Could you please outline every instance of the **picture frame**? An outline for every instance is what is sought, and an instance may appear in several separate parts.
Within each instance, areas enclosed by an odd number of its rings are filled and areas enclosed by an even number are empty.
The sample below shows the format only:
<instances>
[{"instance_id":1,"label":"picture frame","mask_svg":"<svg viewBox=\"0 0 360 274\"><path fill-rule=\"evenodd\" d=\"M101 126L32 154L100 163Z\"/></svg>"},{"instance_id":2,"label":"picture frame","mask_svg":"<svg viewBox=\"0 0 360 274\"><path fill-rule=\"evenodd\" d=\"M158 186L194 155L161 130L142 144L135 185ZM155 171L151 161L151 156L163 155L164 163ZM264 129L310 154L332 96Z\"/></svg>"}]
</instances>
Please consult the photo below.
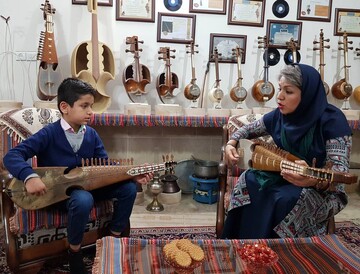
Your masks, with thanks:
<instances>
[{"instance_id":1,"label":"picture frame","mask_svg":"<svg viewBox=\"0 0 360 274\"><path fill-rule=\"evenodd\" d=\"M264 23L264 18L266 2L265 0L254 0L250 1L246 0L230 0L229 2L228 21L228 25L243 25L248 26L263 27Z\"/></svg>"},{"instance_id":2,"label":"picture frame","mask_svg":"<svg viewBox=\"0 0 360 274\"><path fill-rule=\"evenodd\" d=\"M332 0L318 0L316 1L312 0L299 0L298 2L297 19L300 20L322 21L326 22L330 22L331 20L332 4Z\"/></svg>"},{"instance_id":3,"label":"picture frame","mask_svg":"<svg viewBox=\"0 0 360 274\"><path fill-rule=\"evenodd\" d=\"M288 48L286 42L289 42L292 37L297 44L297 49L300 49L301 45L301 40L302 22L294 21L267 20L267 35L269 43L268 46L275 48L286 49Z\"/></svg>"},{"instance_id":4,"label":"picture frame","mask_svg":"<svg viewBox=\"0 0 360 274\"><path fill-rule=\"evenodd\" d=\"M116 0L116 21L129 21L148 22L152 23L155 22L155 0L148 0L144 6L144 1L119 0Z\"/></svg>"},{"instance_id":5,"label":"picture frame","mask_svg":"<svg viewBox=\"0 0 360 274\"><path fill-rule=\"evenodd\" d=\"M212 56L216 47L219 54L222 54L218 60L219 63L237 63L236 56L233 55L233 48L236 48L238 45L243 51L241 62L243 64L245 63L246 55L246 51L247 35L227 34L214 33L210 33L209 61L210 62L215 62L214 58Z\"/></svg>"},{"instance_id":6,"label":"picture frame","mask_svg":"<svg viewBox=\"0 0 360 274\"><path fill-rule=\"evenodd\" d=\"M227 0L209 0L205 1L201 0L190 0L189 3L189 12L192 13L198 13L219 14L226 14L226 10Z\"/></svg>"},{"instance_id":7,"label":"picture frame","mask_svg":"<svg viewBox=\"0 0 360 274\"><path fill-rule=\"evenodd\" d=\"M360 9L350 9L336 8L335 10L334 31L334 35L337 36L342 36L346 30L346 32L348 36L360 37Z\"/></svg>"},{"instance_id":8,"label":"picture frame","mask_svg":"<svg viewBox=\"0 0 360 274\"><path fill-rule=\"evenodd\" d=\"M108 6L112 7L113 5L113 0L97 0L98 7L99 6ZM72 4L79 5L87 5L88 0L72 0Z\"/></svg>"},{"instance_id":9,"label":"picture frame","mask_svg":"<svg viewBox=\"0 0 360 274\"><path fill-rule=\"evenodd\" d=\"M178 43L187 44L195 40L196 19L196 15L182 14L162 13L158 13L157 39L157 42L161 42Z\"/></svg>"}]
</instances>

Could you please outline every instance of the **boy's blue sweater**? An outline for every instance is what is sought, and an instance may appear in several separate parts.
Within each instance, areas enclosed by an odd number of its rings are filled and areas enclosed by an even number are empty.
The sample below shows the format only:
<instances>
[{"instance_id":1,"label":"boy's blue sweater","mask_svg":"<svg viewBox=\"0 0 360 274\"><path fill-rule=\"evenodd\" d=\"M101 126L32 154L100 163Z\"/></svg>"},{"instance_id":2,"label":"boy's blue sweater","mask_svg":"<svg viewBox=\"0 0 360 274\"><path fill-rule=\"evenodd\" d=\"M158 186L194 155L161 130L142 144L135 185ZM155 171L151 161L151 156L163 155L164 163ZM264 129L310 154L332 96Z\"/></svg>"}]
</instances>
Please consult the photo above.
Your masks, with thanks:
<instances>
[{"instance_id":1,"label":"boy's blue sweater","mask_svg":"<svg viewBox=\"0 0 360 274\"><path fill-rule=\"evenodd\" d=\"M77 166L81 166L81 159L102 158L108 158L108 157L103 144L97 132L92 128L87 126L83 141L79 150L75 153L71 147L60 124L60 119L58 121L48 125L40 130L35 134L31 136L9 151L5 156L3 160L4 165L9 172L16 178L24 181L29 175L35 173L27 160L37 155L37 163L38 167L51 166L67 167L71 169Z\"/></svg>"}]
</instances>

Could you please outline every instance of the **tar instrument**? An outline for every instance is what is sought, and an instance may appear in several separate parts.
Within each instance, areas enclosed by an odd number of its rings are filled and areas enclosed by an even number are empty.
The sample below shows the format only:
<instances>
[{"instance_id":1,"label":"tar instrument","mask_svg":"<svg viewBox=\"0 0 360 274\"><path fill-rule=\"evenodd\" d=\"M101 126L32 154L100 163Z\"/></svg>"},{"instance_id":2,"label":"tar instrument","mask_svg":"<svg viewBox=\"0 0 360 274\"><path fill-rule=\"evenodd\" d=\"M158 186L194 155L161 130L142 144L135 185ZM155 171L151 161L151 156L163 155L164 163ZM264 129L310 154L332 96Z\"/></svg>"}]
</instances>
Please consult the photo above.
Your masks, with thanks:
<instances>
[{"instance_id":1,"label":"tar instrument","mask_svg":"<svg viewBox=\"0 0 360 274\"><path fill-rule=\"evenodd\" d=\"M232 49L233 53L236 57L237 61L237 67L238 75L237 80L234 86L231 88L230 93L230 97L233 101L238 103L237 109L238 108L240 108L240 103L244 101L247 96L247 90L243 87L242 83L243 77L242 78L241 66L242 54L245 51L238 46L236 48Z\"/></svg>"},{"instance_id":2,"label":"tar instrument","mask_svg":"<svg viewBox=\"0 0 360 274\"><path fill-rule=\"evenodd\" d=\"M58 65L58 61L55 43L54 40L54 31L53 14L55 14L55 10L50 4L48 0L46 0L41 9L43 11L43 15L45 22L45 31L41 31L40 36L40 40L38 50L37 59L40 60L39 71L38 73L37 92L39 99L44 100L50 100L54 99L57 95L57 91L60 84L62 80L62 76L59 70Z\"/></svg>"},{"instance_id":3,"label":"tar instrument","mask_svg":"<svg viewBox=\"0 0 360 274\"><path fill-rule=\"evenodd\" d=\"M284 60L286 64L299 63L301 58L299 51L297 50L298 46L298 41L291 38L286 44L288 48L284 55Z\"/></svg>"},{"instance_id":4,"label":"tar instrument","mask_svg":"<svg viewBox=\"0 0 360 274\"><path fill-rule=\"evenodd\" d=\"M191 59L192 78L189 84L185 87L184 91L184 95L186 99L194 101L196 101L199 97L201 93L201 91L199 87L196 83L195 71L195 67L193 57L195 53L198 53L198 51L195 51L195 47L198 47L198 45L195 45L193 41L188 45L185 46L190 49L186 51L186 53L190 53Z\"/></svg>"},{"instance_id":5,"label":"tar instrument","mask_svg":"<svg viewBox=\"0 0 360 274\"><path fill-rule=\"evenodd\" d=\"M265 102L270 100L274 95L274 87L272 83L268 81L268 67L269 69L268 60L268 40L267 36L263 36L265 37L258 37L258 47L260 48L264 48L264 78L255 82L252 88L252 95L255 100L259 102Z\"/></svg>"},{"instance_id":6,"label":"tar instrument","mask_svg":"<svg viewBox=\"0 0 360 274\"><path fill-rule=\"evenodd\" d=\"M353 95L354 99L359 103L360 103L360 86L357 86L354 90ZM356 56L360 56L360 48L356 48L355 50L356 54Z\"/></svg>"},{"instance_id":7,"label":"tar instrument","mask_svg":"<svg viewBox=\"0 0 360 274\"><path fill-rule=\"evenodd\" d=\"M330 42L330 39L324 39L323 29L321 29L320 32L320 36L319 41L314 40L313 44L319 44L319 47L314 47L313 49L314 51L319 50L320 54L320 58L319 69L321 77L322 80L324 85L325 91L328 96L330 89L328 85L324 80L324 65L325 67L324 58L324 48L328 49L331 47L328 45L324 45L324 42Z\"/></svg>"},{"instance_id":8,"label":"tar instrument","mask_svg":"<svg viewBox=\"0 0 360 274\"><path fill-rule=\"evenodd\" d=\"M295 163L295 161L300 159L293 155L288 152L276 147L276 146L268 144L261 142L256 142L251 146L252 153L252 157L249 164L252 168L265 171L278 172L285 170L289 171L293 173L316 179L322 181L330 183L337 183L352 184L357 183L358 176L348 173L342 172L338 172L328 169L324 169L311 167L300 165Z\"/></svg>"},{"instance_id":9,"label":"tar instrument","mask_svg":"<svg viewBox=\"0 0 360 274\"><path fill-rule=\"evenodd\" d=\"M82 167L77 167L64 174L66 167L39 167L34 169L46 186L47 192L42 196L32 195L27 193L23 181L7 176L7 174L2 174L2 178L10 178L6 188L3 191L8 194L12 201L20 207L29 210L34 210L42 208L64 200L69 197L69 192L74 189L83 189L89 191L127 180L135 176L143 174L167 170L175 166L176 162L171 161L161 164L136 166L132 165L115 165L110 164L111 160L97 159L99 160L83 161ZM130 162L130 160L125 162Z\"/></svg>"},{"instance_id":10,"label":"tar instrument","mask_svg":"<svg viewBox=\"0 0 360 274\"><path fill-rule=\"evenodd\" d=\"M352 44L352 41L348 41L347 34L348 33L344 32L343 37L343 42L339 41L338 43L339 45L338 50L343 50L344 52L344 71L345 77L337 82L332 86L331 91L334 97L341 100L348 99L351 95L353 90L352 86L349 82L349 70L350 66L348 64L348 49L352 50L354 48L352 47L348 47L348 44Z\"/></svg>"},{"instance_id":11,"label":"tar instrument","mask_svg":"<svg viewBox=\"0 0 360 274\"><path fill-rule=\"evenodd\" d=\"M165 60L165 72L161 73L157 78L156 88L158 92L161 101L164 103L163 98L165 98L169 99L173 97L174 97L173 92L175 88L178 88L178 78L176 74L172 72L171 71L171 64L170 60L171 58L175 59L175 55L171 55L171 52L176 52L176 50L171 50L170 47L160 47L162 48L157 52L163 56L158 57L159 60Z\"/></svg>"},{"instance_id":12,"label":"tar instrument","mask_svg":"<svg viewBox=\"0 0 360 274\"><path fill-rule=\"evenodd\" d=\"M72 54L71 61L71 71L73 76L91 84L96 90L95 101L93 107L93 111L96 113L102 113L110 106L111 100L110 96L106 94L105 86L109 80L113 80L115 73L114 58L110 48L98 40L97 8L97 0L88 0L87 4L88 10L92 15L92 32L91 41L83 42L76 46Z\"/></svg>"},{"instance_id":13,"label":"tar instrument","mask_svg":"<svg viewBox=\"0 0 360 274\"><path fill-rule=\"evenodd\" d=\"M138 44L144 42L138 40L138 36L126 37L126 44L129 45L130 43L130 50L126 49L125 52L129 52L134 54L134 62L126 67L123 74L123 82L127 93L133 95L139 96L147 93L145 90L145 86L150 83L151 79L149 69L144 65L140 64L139 58L140 60L139 52L142 52L142 49L139 48ZM131 96L129 96L130 99L133 103L134 101Z\"/></svg>"},{"instance_id":14,"label":"tar instrument","mask_svg":"<svg viewBox=\"0 0 360 274\"><path fill-rule=\"evenodd\" d=\"M224 94L220 87L220 83L221 79L219 79L219 65L218 61L220 56L221 58L221 54L219 54L217 49L215 46L214 52L212 55L213 60L215 61L215 65L216 79L212 89L209 92L208 96L211 102L215 103L215 108L221 108L221 107L220 103L224 96Z\"/></svg>"}]
</instances>

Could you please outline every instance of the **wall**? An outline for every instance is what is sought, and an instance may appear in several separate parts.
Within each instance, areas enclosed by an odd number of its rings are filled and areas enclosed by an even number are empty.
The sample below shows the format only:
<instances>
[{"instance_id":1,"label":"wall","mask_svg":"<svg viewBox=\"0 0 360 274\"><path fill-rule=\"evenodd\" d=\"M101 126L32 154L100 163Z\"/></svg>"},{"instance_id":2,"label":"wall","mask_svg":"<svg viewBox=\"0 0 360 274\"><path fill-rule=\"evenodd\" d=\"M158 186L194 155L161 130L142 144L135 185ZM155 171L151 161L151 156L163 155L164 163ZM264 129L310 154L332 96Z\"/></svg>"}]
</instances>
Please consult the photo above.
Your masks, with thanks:
<instances>
[{"instance_id":1,"label":"wall","mask_svg":"<svg viewBox=\"0 0 360 274\"><path fill-rule=\"evenodd\" d=\"M171 70L179 76L179 88L174 91L176 102L187 108L190 102L183 96L183 89L189 83L191 78L190 59L184 44L164 43L156 42L157 30L157 12L172 13L165 9L162 1L156 1L155 23L149 23L125 21L115 21L116 0L114 0L113 7L98 6L98 16L99 40L106 44L114 52L116 71L115 80L109 81L106 87L106 91L113 99L108 111L123 112L124 106L130 102L122 83L122 75L124 68L133 61L133 55L126 52L125 38L129 36L138 35L140 40L144 40L140 61L150 69L152 81L146 88L148 92L147 99L152 106L160 103L156 90L156 78L164 69L164 62L158 59L158 49L163 46L169 46L176 51L176 59L172 61ZM44 31L44 22L40 8L44 1L36 0L29 0L8 1L2 0L0 4L0 14L5 17L11 16L7 28L4 20L0 18L0 61L0 99L4 100L13 99L24 102L24 106L31 106L32 102L38 100L36 93L36 82L39 62L22 62L16 61L15 51L37 52L40 31ZM238 34L247 35L246 63L242 65L243 75L243 85L248 91L248 96L243 105L244 109L260 105L252 98L250 91L254 82L261 78L263 64L262 59L263 52L257 48L257 37L266 35L266 20L270 19L292 21L296 21L297 13L297 1L288 1L290 8L289 14L283 19L276 18L272 12L273 1L266 0L265 22L263 27L256 27L233 25L227 25L227 15L205 14L196 13L196 28L195 37L199 52L194 58L198 85L202 87L209 51L210 33ZM63 77L71 76L70 67L71 53L79 43L89 40L91 36L91 16L85 5L73 5L70 0L53 0L49 2L56 10L54 17L56 46L59 60L59 64ZM335 8L360 8L358 0L333 1L332 7L331 22L303 21L302 29L301 62L317 67L319 62L319 55L313 51L313 40L319 38L320 28L324 30L324 38L330 38L330 49L325 51L325 81L331 86L344 74L339 68L343 63L343 58L338 54L337 45L339 37L333 35ZM237 71L236 64L223 64L219 65L219 75L221 80L221 88L225 94L222 104L223 108L234 108L235 104L229 97L229 91L234 84L237 77ZM360 69L360 57L356 57L355 51L349 51L350 81L354 88L360 85L359 73ZM269 80L277 86L277 74L284 64L283 57L286 49L280 49L281 57L280 62L269 69ZM210 71L204 88L206 92L211 89L215 81L215 72L214 63L210 63ZM184 1L181 9L175 12L181 14L188 13L189 9L188 1ZM335 99L329 94L329 101L340 107L344 106L343 102ZM359 47L360 37L349 37L353 42L353 48ZM360 109L359 105L351 97L349 106L353 109ZM265 106L276 106L275 97ZM204 104L212 107L210 101Z\"/></svg>"}]
</instances>

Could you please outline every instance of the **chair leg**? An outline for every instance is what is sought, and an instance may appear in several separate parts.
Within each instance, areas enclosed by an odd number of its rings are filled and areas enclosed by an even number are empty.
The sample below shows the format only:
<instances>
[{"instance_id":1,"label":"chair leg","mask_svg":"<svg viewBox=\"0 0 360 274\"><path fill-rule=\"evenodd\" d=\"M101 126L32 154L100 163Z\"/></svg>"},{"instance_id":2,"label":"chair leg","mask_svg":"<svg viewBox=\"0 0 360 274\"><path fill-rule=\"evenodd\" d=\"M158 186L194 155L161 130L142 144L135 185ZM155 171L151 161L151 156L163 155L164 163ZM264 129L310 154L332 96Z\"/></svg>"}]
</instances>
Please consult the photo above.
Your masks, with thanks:
<instances>
[{"instance_id":1,"label":"chair leg","mask_svg":"<svg viewBox=\"0 0 360 274\"><path fill-rule=\"evenodd\" d=\"M333 217L329 219L327 227L327 234L334 234L335 232L335 220L334 215Z\"/></svg>"}]
</instances>

